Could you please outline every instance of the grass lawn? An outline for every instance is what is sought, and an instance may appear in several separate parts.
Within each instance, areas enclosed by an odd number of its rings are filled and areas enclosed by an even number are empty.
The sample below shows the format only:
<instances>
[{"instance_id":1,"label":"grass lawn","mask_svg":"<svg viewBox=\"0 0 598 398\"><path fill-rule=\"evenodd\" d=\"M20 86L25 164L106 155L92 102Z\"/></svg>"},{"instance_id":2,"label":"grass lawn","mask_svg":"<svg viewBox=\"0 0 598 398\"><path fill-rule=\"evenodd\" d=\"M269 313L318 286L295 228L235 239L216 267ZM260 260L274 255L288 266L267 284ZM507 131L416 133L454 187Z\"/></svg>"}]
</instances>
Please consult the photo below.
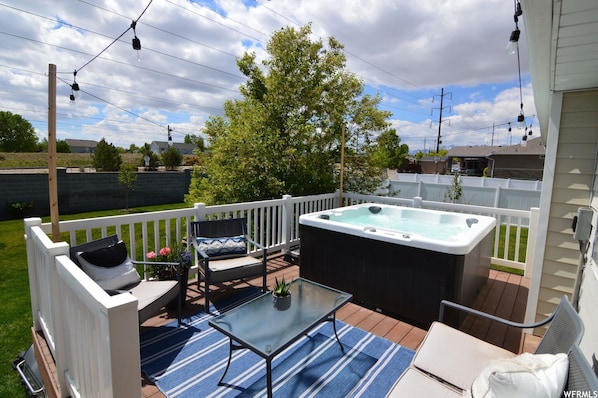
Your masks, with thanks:
<instances>
[{"instance_id":1,"label":"grass lawn","mask_svg":"<svg viewBox=\"0 0 598 398\"><path fill-rule=\"evenodd\" d=\"M1 304L0 319L0 397L20 397L25 396L24 389L17 374L12 367L12 362L20 352L24 351L32 344L31 329L32 323L28 276L24 235L24 225L23 220L0 221L0 276L0 300ZM121 209L72 215L60 216L62 220L97 217L122 214ZM185 204L166 205L137 208L131 211L154 211L189 207ZM44 222L50 221L46 216Z\"/></svg>"}]
</instances>

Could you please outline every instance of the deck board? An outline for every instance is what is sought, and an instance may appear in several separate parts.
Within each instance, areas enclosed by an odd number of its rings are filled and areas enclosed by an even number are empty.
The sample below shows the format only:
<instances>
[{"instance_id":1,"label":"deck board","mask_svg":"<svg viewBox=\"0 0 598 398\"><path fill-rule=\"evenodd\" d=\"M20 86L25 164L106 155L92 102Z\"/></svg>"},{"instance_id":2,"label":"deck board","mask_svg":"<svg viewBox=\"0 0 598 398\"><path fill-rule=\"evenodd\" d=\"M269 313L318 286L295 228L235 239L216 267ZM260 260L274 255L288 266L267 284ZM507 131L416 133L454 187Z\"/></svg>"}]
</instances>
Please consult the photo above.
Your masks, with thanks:
<instances>
[{"instance_id":1,"label":"deck board","mask_svg":"<svg viewBox=\"0 0 598 398\"><path fill-rule=\"evenodd\" d=\"M489 279L478 295L473 307L480 310L518 322L523 322L530 279L507 273L491 270ZM416 350L424 339L426 331L396 319L349 302L336 313L337 319L411 349ZM520 330L500 326L490 322L467 317L461 328L468 333L514 352L527 351L533 351L539 339L534 336L524 339ZM267 267L267 285L272 286L276 277L284 277L288 280L299 277L299 266L286 261L283 256L279 255L269 259ZM239 281L212 288L212 299L217 300L234 294L234 290L246 287L250 285L260 286L261 278L246 282ZM202 310L204 301L202 292L198 290L196 281L189 283L185 313L189 315ZM151 383L142 377L142 396L148 398L161 398L165 396ZM143 324L142 328L160 325L176 319L176 313L165 313L149 320Z\"/></svg>"}]
</instances>

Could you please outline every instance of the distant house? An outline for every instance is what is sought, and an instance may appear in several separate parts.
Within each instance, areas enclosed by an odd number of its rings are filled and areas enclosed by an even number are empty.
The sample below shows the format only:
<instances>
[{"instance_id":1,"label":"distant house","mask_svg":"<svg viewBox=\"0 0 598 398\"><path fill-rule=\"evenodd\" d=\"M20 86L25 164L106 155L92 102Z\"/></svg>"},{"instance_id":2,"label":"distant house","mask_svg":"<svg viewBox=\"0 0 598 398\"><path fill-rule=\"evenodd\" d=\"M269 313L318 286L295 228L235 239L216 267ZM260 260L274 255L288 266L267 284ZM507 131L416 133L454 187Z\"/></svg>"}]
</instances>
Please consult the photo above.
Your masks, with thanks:
<instances>
[{"instance_id":1,"label":"distant house","mask_svg":"<svg viewBox=\"0 0 598 398\"><path fill-rule=\"evenodd\" d=\"M173 147L177 149L182 155L189 155L193 154L194 149L198 148L195 144L179 143L172 143ZM167 141L153 141L150 145L150 149L155 153L159 155L164 151L168 149L169 145Z\"/></svg>"},{"instance_id":2,"label":"distant house","mask_svg":"<svg viewBox=\"0 0 598 398\"><path fill-rule=\"evenodd\" d=\"M97 142L92 140L70 139L65 139L66 142L70 147L72 153L93 153L97 145Z\"/></svg>"},{"instance_id":3,"label":"distant house","mask_svg":"<svg viewBox=\"0 0 598 398\"><path fill-rule=\"evenodd\" d=\"M420 157L419 162L421 173L426 174L447 174L448 172L447 167L450 162L450 158L446 156L438 157L429 156L425 156L421 158Z\"/></svg>"},{"instance_id":4,"label":"distant house","mask_svg":"<svg viewBox=\"0 0 598 398\"><path fill-rule=\"evenodd\" d=\"M451 170L458 171L461 175L476 176L483 176L483 171L488 165L488 156L503 148L499 146L457 146L449 149L447 156L452 161Z\"/></svg>"},{"instance_id":5,"label":"distant house","mask_svg":"<svg viewBox=\"0 0 598 398\"><path fill-rule=\"evenodd\" d=\"M489 176L500 178L508 178L532 180L542 180L543 174L545 155L546 149L541 137L527 141L527 145L523 146L520 144L501 148L487 157L490 161L489 168L490 169Z\"/></svg>"}]
</instances>

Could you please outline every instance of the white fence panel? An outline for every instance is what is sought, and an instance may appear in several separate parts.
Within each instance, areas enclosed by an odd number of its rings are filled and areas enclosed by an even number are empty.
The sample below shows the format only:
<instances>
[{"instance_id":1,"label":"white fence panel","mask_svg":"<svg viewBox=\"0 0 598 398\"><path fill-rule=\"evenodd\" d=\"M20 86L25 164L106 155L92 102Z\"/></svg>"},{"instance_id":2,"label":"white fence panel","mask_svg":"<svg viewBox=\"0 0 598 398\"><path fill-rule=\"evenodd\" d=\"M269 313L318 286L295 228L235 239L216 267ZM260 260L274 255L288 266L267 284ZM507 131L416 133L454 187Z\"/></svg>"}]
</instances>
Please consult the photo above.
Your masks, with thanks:
<instances>
[{"instance_id":1,"label":"white fence panel","mask_svg":"<svg viewBox=\"0 0 598 398\"><path fill-rule=\"evenodd\" d=\"M538 207L542 185L540 181L533 181L489 178L460 176L462 194L458 202L472 205L527 210L533 207ZM447 197L448 189L453 185L453 175L434 175L399 173L389 181L390 196L405 198L421 197L425 200L444 202L448 201Z\"/></svg>"},{"instance_id":2,"label":"white fence panel","mask_svg":"<svg viewBox=\"0 0 598 398\"><path fill-rule=\"evenodd\" d=\"M137 300L131 294L122 294L111 297L71 261L68 256L69 245L65 242L53 243L41 227L41 218L25 219L29 275L34 329L43 333L53 355L57 371L57 381L60 397L89 397L108 398L140 395L140 377L139 346Z\"/></svg>"}]
</instances>

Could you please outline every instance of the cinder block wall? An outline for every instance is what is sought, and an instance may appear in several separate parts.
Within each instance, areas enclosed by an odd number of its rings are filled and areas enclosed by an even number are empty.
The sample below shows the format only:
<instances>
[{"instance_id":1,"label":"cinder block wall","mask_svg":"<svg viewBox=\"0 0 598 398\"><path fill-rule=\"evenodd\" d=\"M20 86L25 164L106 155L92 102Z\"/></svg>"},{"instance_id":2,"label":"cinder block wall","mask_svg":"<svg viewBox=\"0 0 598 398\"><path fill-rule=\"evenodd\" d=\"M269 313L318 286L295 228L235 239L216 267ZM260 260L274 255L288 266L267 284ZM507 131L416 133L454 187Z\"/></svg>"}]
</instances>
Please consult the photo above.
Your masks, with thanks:
<instances>
[{"instance_id":1,"label":"cinder block wall","mask_svg":"<svg viewBox=\"0 0 598 398\"><path fill-rule=\"evenodd\" d=\"M58 190L58 201L60 214L69 214L90 211L116 209L120 208L183 202L184 196L188 191L192 173L188 170L182 172L137 172L137 181L134 190L128 193L128 205L125 198L126 194L125 187L118 183L118 172L67 173L65 169L59 169L57 174ZM49 216L49 191L48 174L33 174L0 174L0 220L33 216ZM11 208L14 203L22 203L31 204L32 208L26 208L21 212L15 211Z\"/></svg>"}]
</instances>

